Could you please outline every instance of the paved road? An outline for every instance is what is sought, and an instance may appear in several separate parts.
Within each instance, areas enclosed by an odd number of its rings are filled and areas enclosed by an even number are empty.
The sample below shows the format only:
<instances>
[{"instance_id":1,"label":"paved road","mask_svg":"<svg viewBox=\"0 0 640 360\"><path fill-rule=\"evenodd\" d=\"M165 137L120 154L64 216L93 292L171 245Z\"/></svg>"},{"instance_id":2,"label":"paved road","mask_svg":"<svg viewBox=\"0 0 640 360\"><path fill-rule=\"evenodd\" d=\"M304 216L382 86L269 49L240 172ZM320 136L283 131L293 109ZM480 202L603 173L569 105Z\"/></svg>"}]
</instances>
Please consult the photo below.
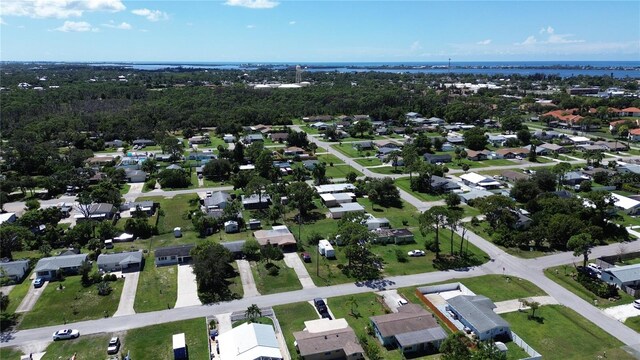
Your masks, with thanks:
<instances>
[{"instance_id":1,"label":"paved road","mask_svg":"<svg viewBox=\"0 0 640 360\"><path fill-rule=\"evenodd\" d=\"M15 313L22 313L30 311L35 305L37 301L44 291L49 284L49 281L45 281L43 285L40 288L36 288L31 285L26 296L25 297L17 308ZM25 279L24 281L30 281Z\"/></svg>"},{"instance_id":2,"label":"paved road","mask_svg":"<svg viewBox=\"0 0 640 360\"><path fill-rule=\"evenodd\" d=\"M303 289L312 288L316 287L306 268L303 263L301 258L298 253L295 252L291 253L284 253L284 260L286 265L294 269L301 284Z\"/></svg>"},{"instance_id":3,"label":"paved road","mask_svg":"<svg viewBox=\"0 0 640 360\"><path fill-rule=\"evenodd\" d=\"M203 305L199 299L197 291L197 283L195 274L193 272L191 265L178 265L178 274L177 272L178 283L177 298L175 308L191 307L192 306Z\"/></svg>"},{"instance_id":4,"label":"paved road","mask_svg":"<svg viewBox=\"0 0 640 360\"><path fill-rule=\"evenodd\" d=\"M117 310L113 316L115 317L119 316L130 315L135 314L134 306L135 298L137 290L137 286L140 274L139 271L135 271L124 274L125 280L119 303Z\"/></svg>"},{"instance_id":5,"label":"paved road","mask_svg":"<svg viewBox=\"0 0 640 360\"><path fill-rule=\"evenodd\" d=\"M246 260L236 260L238 267L238 271L240 274L244 294L243 297L248 298L255 297L260 295L256 287L250 263Z\"/></svg>"}]
</instances>

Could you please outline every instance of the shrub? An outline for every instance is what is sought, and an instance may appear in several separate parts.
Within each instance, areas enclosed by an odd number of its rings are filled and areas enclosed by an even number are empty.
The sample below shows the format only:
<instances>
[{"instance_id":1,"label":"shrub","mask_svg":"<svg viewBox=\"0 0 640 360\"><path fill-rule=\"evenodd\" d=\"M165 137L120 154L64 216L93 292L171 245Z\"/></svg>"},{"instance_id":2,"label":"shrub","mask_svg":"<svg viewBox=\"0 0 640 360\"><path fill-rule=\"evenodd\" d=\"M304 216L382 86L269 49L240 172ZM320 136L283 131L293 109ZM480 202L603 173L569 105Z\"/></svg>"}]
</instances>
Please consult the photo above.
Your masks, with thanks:
<instances>
[{"instance_id":1,"label":"shrub","mask_svg":"<svg viewBox=\"0 0 640 360\"><path fill-rule=\"evenodd\" d=\"M277 266L273 266L268 269L268 274L271 276L275 276L279 275L279 268Z\"/></svg>"},{"instance_id":2,"label":"shrub","mask_svg":"<svg viewBox=\"0 0 640 360\"><path fill-rule=\"evenodd\" d=\"M403 263L408 261L407 254L403 251L400 249L396 249L395 252L396 258L398 262Z\"/></svg>"},{"instance_id":3,"label":"shrub","mask_svg":"<svg viewBox=\"0 0 640 360\"><path fill-rule=\"evenodd\" d=\"M108 282L104 281L102 282L100 282L97 286L98 294L102 296L106 296L110 294L112 291L112 289Z\"/></svg>"},{"instance_id":4,"label":"shrub","mask_svg":"<svg viewBox=\"0 0 640 360\"><path fill-rule=\"evenodd\" d=\"M90 276L90 280L91 284L95 284L100 283L103 279L102 280L102 276L99 272L95 271L97 272L92 272Z\"/></svg>"},{"instance_id":5,"label":"shrub","mask_svg":"<svg viewBox=\"0 0 640 360\"><path fill-rule=\"evenodd\" d=\"M144 183L144 186L145 190L149 190L150 191L155 189L156 184L156 180L157 179L153 178L148 180Z\"/></svg>"},{"instance_id":6,"label":"shrub","mask_svg":"<svg viewBox=\"0 0 640 360\"><path fill-rule=\"evenodd\" d=\"M427 251L436 252L437 250L437 245L435 241L436 240L426 240L425 244L425 248Z\"/></svg>"},{"instance_id":7,"label":"shrub","mask_svg":"<svg viewBox=\"0 0 640 360\"><path fill-rule=\"evenodd\" d=\"M618 296L618 290L615 285L610 285L596 278L594 278L585 273L580 271L577 277L577 281L581 284L587 289L597 296L601 298L609 298Z\"/></svg>"},{"instance_id":8,"label":"shrub","mask_svg":"<svg viewBox=\"0 0 640 360\"><path fill-rule=\"evenodd\" d=\"M312 232L307 238L307 243L312 246L314 246L318 245L319 241L323 239L323 236L316 232Z\"/></svg>"}]
</instances>

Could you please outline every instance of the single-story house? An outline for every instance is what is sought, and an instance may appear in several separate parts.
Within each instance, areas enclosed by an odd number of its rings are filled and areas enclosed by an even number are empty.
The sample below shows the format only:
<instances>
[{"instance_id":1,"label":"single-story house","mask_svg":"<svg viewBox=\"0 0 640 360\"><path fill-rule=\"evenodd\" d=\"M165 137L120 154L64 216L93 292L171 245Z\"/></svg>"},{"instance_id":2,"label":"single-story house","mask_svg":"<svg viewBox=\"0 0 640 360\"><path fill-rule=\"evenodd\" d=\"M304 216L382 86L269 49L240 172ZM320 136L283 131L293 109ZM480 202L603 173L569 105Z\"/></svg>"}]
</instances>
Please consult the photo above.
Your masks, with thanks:
<instances>
[{"instance_id":1,"label":"single-story house","mask_svg":"<svg viewBox=\"0 0 640 360\"><path fill-rule=\"evenodd\" d=\"M368 230L373 230L381 228L389 228L390 226L389 220L385 218L377 218L374 216L370 214L366 214L366 218L363 223L367 226Z\"/></svg>"},{"instance_id":2,"label":"single-story house","mask_svg":"<svg viewBox=\"0 0 640 360\"><path fill-rule=\"evenodd\" d=\"M243 254L243 248L246 241L247 240L237 240L239 241L225 242L220 243L221 245L227 249L233 254L235 258L241 258Z\"/></svg>"},{"instance_id":3,"label":"single-story house","mask_svg":"<svg viewBox=\"0 0 640 360\"><path fill-rule=\"evenodd\" d=\"M248 228L251 230L256 230L261 228L261 220L257 219L249 219L249 221L247 223Z\"/></svg>"},{"instance_id":4,"label":"single-story house","mask_svg":"<svg viewBox=\"0 0 640 360\"><path fill-rule=\"evenodd\" d=\"M278 226L273 226L271 230L259 230L254 232L253 235L258 242L261 246L265 246L268 244L275 245L280 247L295 246L297 241L286 225L280 225Z\"/></svg>"},{"instance_id":5,"label":"single-story house","mask_svg":"<svg viewBox=\"0 0 640 360\"><path fill-rule=\"evenodd\" d=\"M472 186L481 187L487 189L495 189L500 187L502 185L498 182L491 178L486 177L473 172L467 173L460 175L461 180L468 186Z\"/></svg>"},{"instance_id":6,"label":"single-story house","mask_svg":"<svg viewBox=\"0 0 640 360\"><path fill-rule=\"evenodd\" d=\"M615 199L614 206L627 214L632 215L637 215L640 211L640 201L621 195L615 193L611 193L611 196Z\"/></svg>"},{"instance_id":7,"label":"single-story house","mask_svg":"<svg viewBox=\"0 0 640 360\"><path fill-rule=\"evenodd\" d=\"M222 191L218 191L210 194L210 195L205 193L205 196L202 200L202 206L203 210L218 209L224 209L228 204L231 198L231 196L227 193ZM203 211L206 212L208 211Z\"/></svg>"},{"instance_id":8,"label":"single-story house","mask_svg":"<svg viewBox=\"0 0 640 360\"><path fill-rule=\"evenodd\" d=\"M379 243L391 243L398 244L411 243L415 242L413 233L407 229L398 229L378 228L372 232L377 236L372 242Z\"/></svg>"},{"instance_id":9,"label":"single-story house","mask_svg":"<svg viewBox=\"0 0 640 360\"><path fill-rule=\"evenodd\" d=\"M152 146L156 145L156 142L154 140L146 139L137 139L132 142L132 145L136 146Z\"/></svg>"},{"instance_id":10,"label":"single-story house","mask_svg":"<svg viewBox=\"0 0 640 360\"><path fill-rule=\"evenodd\" d=\"M122 140L117 139L110 141L106 141L104 144L105 148L114 148L123 147L124 143Z\"/></svg>"},{"instance_id":11,"label":"single-story house","mask_svg":"<svg viewBox=\"0 0 640 360\"><path fill-rule=\"evenodd\" d=\"M494 194L486 190L478 189L474 189L469 192L460 194L458 194L458 195L463 203L467 204L471 201L477 199L486 197L494 195Z\"/></svg>"},{"instance_id":12,"label":"single-story house","mask_svg":"<svg viewBox=\"0 0 640 360\"><path fill-rule=\"evenodd\" d=\"M375 145L380 149L381 148L385 148L400 149L402 146L394 142L383 140L378 140L380 141L375 141Z\"/></svg>"},{"instance_id":13,"label":"single-story house","mask_svg":"<svg viewBox=\"0 0 640 360\"><path fill-rule=\"evenodd\" d=\"M232 143L236 141L236 139L234 135L232 134L225 134L223 137L223 141L226 143Z\"/></svg>"},{"instance_id":14,"label":"single-story house","mask_svg":"<svg viewBox=\"0 0 640 360\"><path fill-rule=\"evenodd\" d=\"M323 318L322 319L312 320L303 322L305 326L303 331L295 332L293 334L295 341L296 347L302 360L330 360L337 359L355 360L364 359L364 351L360 344L354 331L348 325L345 319L337 319L331 320Z\"/></svg>"},{"instance_id":15,"label":"single-story house","mask_svg":"<svg viewBox=\"0 0 640 360\"><path fill-rule=\"evenodd\" d=\"M572 144L576 146L581 145L586 145L591 144L591 139L586 137L580 136L569 136L568 139Z\"/></svg>"},{"instance_id":16,"label":"single-story house","mask_svg":"<svg viewBox=\"0 0 640 360\"><path fill-rule=\"evenodd\" d=\"M618 116L623 117L640 117L640 109L636 107L631 107L622 109L618 112Z\"/></svg>"},{"instance_id":17,"label":"single-story house","mask_svg":"<svg viewBox=\"0 0 640 360\"><path fill-rule=\"evenodd\" d=\"M204 136L198 135L190 138L188 140L189 145L200 144L207 144L211 143L210 137L208 135Z\"/></svg>"},{"instance_id":18,"label":"single-story house","mask_svg":"<svg viewBox=\"0 0 640 360\"><path fill-rule=\"evenodd\" d=\"M343 203L349 203L354 202L356 198L356 194L349 192L344 193L324 193L320 195L323 203L328 207L334 207L338 206Z\"/></svg>"},{"instance_id":19,"label":"single-story house","mask_svg":"<svg viewBox=\"0 0 640 360\"><path fill-rule=\"evenodd\" d=\"M287 140L289 134L285 132L282 132L278 133L272 133L266 136L274 142L283 142Z\"/></svg>"},{"instance_id":20,"label":"single-story house","mask_svg":"<svg viewBox=\"0 0 640 360\"><path fill-rule=\"evenodd\" d=\"M440 193L448 193L459 189L462 187L458 183L454 182L442 177L435 175L431 176L431 186L434 191Z\"/></svg>"},{"instance_id":21,"label":"single-story house","mask_svg":"<svg viewBox=\"0 0 640 360\"><path fill-rule=\"evenodd\" d=\"M6 223L8 224L13 223L17 220L16 215L16 213L10 212L8 213L0 213L0 225Z\"/></svg>"},{"instance_id":22,"label":"single-story house","mask_svg":"<svg viewBox=\"0 0 640 360\"><path fill-rule=\"evenodd\" d=\"M539 144L538 148L546 149L551 153L558 153L558 154L567 152L568 150L565 148L559 145L551 143L544 143L540 145Z\"/></svg>"},{"instance_id":23,"label":"single-story house","mask_svg":"<svg viewBox=\"0 0 640 360\"><path fill-rule=\"evenodd\" d=\"M633 264L631 265L611 267L603 270L602 269L601 280L609 284L615 285L626 292L636 297L640 296L640 264Z\"/></svg>"},{"instance_id":24,"label":"single-story house","mask_svg":"<svg viewBox=\"0 0 640 360\"><path fill-rule=\"evenodd\" d=\"M293 146L284 148L283 155L288 156L292 156L305 154L305 150L299 147Z\"/></svg>"},{"instance_id":25,"label":"single-story house","mask_svg":"<svg viewBox=\"0 0 640 360\"><path fill-rule=\"evenodd\" d=\"M255 142L264 142L264 139L262 134L260 133L252 133L254 134L249 134L244 137L243 139L243 143L247 145L249 145Z\"/></svg>"},{"instance_id":26,"label":"single-story house","mask_svg":"<svg viewBox=\"0 0 640 360\"><path fill-rule=\"evenodd\" d=\"M402 150L399 148L384 147L382 148L378 148L377 152L379 155L380 156L386 156L392 153L401 153Z\"/></svg>"},{"instance_id":27,"label":"single-story house","mask_svg":"<svg viewBox=\"0 0 640 360\"><path fill-rule=\"evenodd\" d=\"M573 185L578 185L584 181L586 180L590 180L590 178L582 173L577 171L570 171L572 172L565 173L563 177L562 178L562 183L568 185L575 186Z\"/></svg>"},{"instance_id":28,"label":"single-story house","mask_svg":"<svg viewBox=\"0 0 640 360\"><path fill-rule=\"evenodd\" d=\"M448 163L452 161L452 158L450 154L434 154L426 153L423 155L425 162L432 164L441 163Z\"/></svg>"},{"instance_id":29,"label":"single-story house","mask_svg":"<svg viewBox=\"0 0 640 360\"><path fill-rule=\"evenodd\" d=\"M321 185L315 186L315 189L318 194L332 193L353 192L357 189L353 184L347 183L341 183L339 184L331 184Z\"/></svg>"},{"instance_id":30,"label":"single-story house","mask_svg":"<svg viewBox=\"0 0 640 360\"><path fill-rule=\"evenodd\" d=\"M607 151L615 151L613 152L622 151L626 151L629 149L626 143L615 141L598 141L593 144L604 147Z\"/></svg>"},{"instance_id":31,"label":"single-story house","mask_svg":"<svg viewBox=\"0 0 640 360\"><path fill-rule=\"evenodd\" d=\"M399 347L403 354L417 352L437 352L442 342L447 338L447 334L438 323L433 314L428 312L419 305L415 304L406 304L398 308L398 312L382 315L370 317L371 325L376 336L384 347Z\"/></svg>"},{"instance_id":32,"label":"single-story house","mask_svg":"<svg viewBox=\"0 0 640 360\"><path fill-rule=\"evenodd\" d=\"M127 182L132 183L136 183L145 182L147 178L148 174L142 170L138 170L127 168L125 170L125 176L127 180Z\"/></svg>"},{"instance_id":33,"label":"single-story house","mask_svg":"<svg viewBox=\"0 0 640 360\"><path fill-rule=\"evenodd\" d=\"M548 149L543 147L537 146L535 148L535 153L538 155L548 155L551 153L553 153ZM531 152L532 147L535 147L532 145L525 145L527 146L522 147L530 152Z\"/></svg>"},{"instance_id":34,"label":"single-story house","mask_svg":"<svg viewBox=\"0 0 640 360\"><path fill-rule=\"evenodd\" d=\"M530 152L529 149L523 148L505 148L503 149L499 149L495 151L496 155L500 158L511 159L513 159L519 156L520 157L524 157L528 156L529 152Z\"/></svg>"},{"instance_id":35,"label":"single-story house","mask_svg":"<svg viewBox=\"0 0 640 360\"><path fill-rule=\"evenodd\" d=\"M118 213L118 209L112 204L104 203L94 203L89 205L86 212L92 220L97 220L112 219L114 215ZM74 217L78 220L85 220L85 216L82 212ZM80 205L84 207L86 205Z\"/></svg>"},{"instance_id":36,"label":"single-story house","mask_svg":"<svg viewBox=\"0 0 640 360\"><path fill-rule=\"evenodd\" d=\"M375 149L375 146L373 142L371 141L364 141L360 142L357 142L353 143L352 147L360 151L367 150L371 150Z\"/></svg>"},{"instance_id":37,"label":"single-story house","mask_svg":"<svg viewBox=\"0 0 640 360\"><path fill-rule=\"evenodd\" d=\"M446 141L452 144L463 144L464 142L464 138L461 136L447 136L446 139Z\"/></svg>"},{"instance_id":38,"label":"single-story house","mask_svg":"<svg viewBox=\"0 0 640 360\"><path fill-rule=\"evenodd\" d=\"M529 178L529 175L525 174L524 173L511 170L506 170L501 172L501 176L505 179L514 182L518 180L525 180Z\"/></svg>"},{"instance_id":39,"label":"single-story house","mask_svg":"<svg viewBox=\"0 0 640 360\"><path fill-rule=\"evenodd\" d=\"M640 141L640 128L635 128L637 129L630 129L628 133L628 139L632 141Z\"/></svg>"},{"instance_id":40,"label":"single-story house","mask_svg":"<svg viewBox=\"0 0 640 360\"><path fill-rule=\"evenodd\" d=\"M191 261L191 257L190 253L191 249L196 246L193 244L182 245L159 248L155 249L154 253L155 259L155 265L158 266L178 264L187 263Z\"/></svg>"},{"instance_id":41,"label":"single-story house","mask_svg":"<svg viewBox=\"0 0 640 360\"><path fill-rule=\"evenodd\" d=\"M345 214L350 213L364 213L365 210L363 206L356 202L350 203L341 203L339 207L329 208L329 217L334 219L338 219L342 218Z\"/></svg>"},{"instance_id":42,"label":"single-story house","mask_svg":"<svg viewBox=\"0 0 640 360\"><path fill-rule=\"evenodd\" d=\"M98 268L106 272L119 271L139 271L141 268L143 257L142 250L110 254L100 254L97 259Z\"/></svg>"},{"instance_id":43,"label":"single-story house","mask_svg":"<svg viewBox=\"0 0 640 360\"><path fill-rule=\"evenodd\" d=\"M129 211L134 212L137 210L145 212L146 214L150 216L154 214L156 209L159 205L159 203L155 203L150 200L143 200L145 201L129 202L124 203L120 207L121 211L131 210Z\"/></svg>"},{"instance_id":44,"label":"single-story house","mask_svg":"<svg viewBox=\"0 0 640 360\"><path fill-rule=\"evenodd\" d=\"M85 163L90 166L102 166L107 165L113 162L114 158L113 157L105 156L95 156L97 157L92 157L85 160Z\"/></svg>"},{"instance_id":45,"label":"single-story house","mask_svg":"<svg viewBox=\"0 0 640 360\"><path fill-rule=\"evenodd\" d=\"M485 296L481 296L459 295L447 300L447 309L455 314L461 322L475 334L479 340L484 341L500 337L511 338L511 332L509 324L501 317L493 311L497 306Z\"/></svg>"},{"instance_id":46,"label":"single-story house","mask_svg":"<svg viewBox=\"0 0 640 360\"><path fill-rule=\"evenodd\" d=\"M242 195L242 202L244 209L263 209L268 208L271 204L271 199L268 193L264 193L260 195L256 194L251 194L250 196Z\"/></svg>"},{"instance_id":47,"label":"single-story house","mask_svg":"<svg viewBox=\"0 0 640 360\"><path fill-rule=\"evenodd\" d=\"M626 163L622 165L621 165L616 168L616 171L622 174L628 173L639 174L640 174L640 165L634 164L630 164Z\"/></svg>"},{"instance_id":48,"label":"single-story house","mask_svg":"<svg viewBox=\"0 0 640 360\"><path fill-rule=\"evenodd\" d=\"M257 323L245 323L220 334L218 338L219 350L219 355L221 360L254 360L258 359L279 360L284 359L272 325L261 324Z\"/></svg>"},{"instance_id":49,"label":"single-story house","mask_svg":"<svg viewBox=\"0 0 640 360\"><path fill-rule=\"evenodd\" d=\"M314 171L313 170L317 165L318 167L319 161L317 160L306 160L302 161L302 166L303 164L304 168L310 171Z\"/></svg>"},{"instance_id":50,"label":"single-story house","mask_svg":"<svg viewBox=\"0 0 640 360\"><path fill-rule=\"evenodd\" d=\"M492 144L493 146L498 147L503 146L507 139L505 136L501 135L489 135L488 138L488 142Z\"/></svg>"},{"instance_id":51,"label":"single-story house","mask_svg":"<svg viewBox=\"0 0 640 360\"><path fill-rule=\"evenodd\" d=\"M468 149L464 151L468 152L467 153L467 159L471 160L472 161L478 161L487 160L490 153L490 152L486 150L478 151Z\"/></svg>"},{"instance_id":52,"label":"single-story house","mask_svg":"<svg viewBox=\"0 0 640 360\"><path fill-rule=\"evenodd\" d=\"M20 282L24 278L27 273L29 269L29 260L19 260L15 261L0 261L0 274L7 277L14 282Z\"/></svg>"},{"instance_id":53,"label":"single-story house","mask_svg":"<svg viewBox=\"0 0 640 360\"><path fill-rule=\"evenodd\" d=\"M78 254L72 253L70 254L44 258L40 259L36 265L34 271L37 277L40 277L49 280L55 278L58 271L61 271L66 274L76 274L83 262L87 260L88 254Z\"/></svg>"}]
</instances>

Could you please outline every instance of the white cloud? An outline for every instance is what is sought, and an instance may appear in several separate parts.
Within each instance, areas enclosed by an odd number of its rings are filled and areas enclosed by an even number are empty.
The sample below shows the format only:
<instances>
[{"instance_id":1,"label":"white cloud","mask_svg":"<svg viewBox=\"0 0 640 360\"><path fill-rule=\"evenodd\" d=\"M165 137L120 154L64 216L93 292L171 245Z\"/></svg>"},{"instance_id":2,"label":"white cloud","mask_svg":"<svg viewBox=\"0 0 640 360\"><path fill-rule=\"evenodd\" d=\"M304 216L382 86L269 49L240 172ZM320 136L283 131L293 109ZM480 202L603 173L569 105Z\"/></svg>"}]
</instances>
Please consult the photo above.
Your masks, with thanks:
<instances>
[{"instance_id":1,"label":"white cloud","mask_svg":"<svg viewBox=\"0 0 640 360\"><path fill-rule=\"evenodd\" d=\"M133 27L129 24L125 22L119 23L121 24L116 24L111 21L110 23L106 24L102 24L102 26L110 28L118 29L123 30L131 30L132 28Z\"/></svg>"},{"instance_id":2,"label":"white cloud","mask_svg":"<svg viewBox=\"0 0 640 360\"><path fill-rule=\"evenodd\" d=\"M270 0L228 0L223 4L230 6L236 6L248 8L253 9L268 9L273 8L279 5L279 2L274 1Z\"/></svg>"},{"instance_id":3,"label":"white cloud","mask_svg":"<svg viewBox=\"0 0 640 360\"><path fill-rule=\"evenodd\" d=\"M61 27L55 29L53 30L64 32L87 32L91 31L95 32L100 31L96 28L93 28L90 23L83 21L78 22L70 21L65 21Z\"/></svg>"},{"instance_id":4,"label":"white cloud","mask_svg":"<svg viewBox=\"0 0 640 360\"><path fill-rule=\"evenodd\" d=\"M422 47L419 41L415 41L411 44L410 49L412 51L416 51L422 49Z\"/></svg>"},{"instance_id":5,"label":"white cloud","mask_svg":"<svg viewBox=\"0 0 640 360\"><path fill-rule=\"evenodd\" d=\"M537 39L533 36L530 36L521 43L515 43L515 45L532 45L537 43Z\"/></svg>"},{"instance_id":6,"label":"white cloud","mask_svg":"<svg viewBox=\"0 0 640 360\"><path fill-rule=\"evenodd\" d=\"M117 12L127 9L121 0L25 0L8 0L0 2L0 13L4 16L25 16L33 18L61 18L78 17L82 16L84 12L98 12L102 11L111 12Z\"/></svg>"},{"instance_id":7,"label":"white cloud","mask_svg":"<svg viewBox=\"0 0 640 360\"><path fill-rule=\"evenodd\" d=\"M289 21L289 25L295 25L296 23L296 21Z\"/></svg>"},{"instance_id":8,"label":"white cloud","mask_svg":"<svg viewBox=\"0 0 640 360\"><path fill-rule=\"evenodd\" d=\"M145 8L141 8L143 9L136 9L132 10L133 14L145 17L147 20L156 22L154 21L166 20L169 18L168 14L159 10L152 10Z\"/></svg>"},{"instance_id":9,"label":"white cloud","mask_svg":"<svg viewBox=\"0 0 640 360\"><path fill-rule=\"evenodd\" d=\"M248 29L254 29L256 26L252 24L248 25L245 27Z\"/></svg>"},{"instance_id":10,"label":"white cloud","mask_svg":"<svg viewBox=\"0 0 640 360\"><path fill-rule=\"evenodd\" d=\"M7 25L7 24L0 16L0 25Z\"/></svg>"},{"instance_id":11,"label":"white cloud","mask_svg":"<svg viewBox=\"0 0 640 360\"><path fill-rule=\"evenodd\" d=\"M542 29L538 32L541 34L545 34L545 33L549 34L553 34L555 30L554 29L553 27L549 26L546 28L540 28Z\"/></svg>"},{"instance_id":12,"label":"white cloud","mask_svg":"<svg viewBox=\"0 0 640 360\"><path fill-rule=\"evenodd\" d=\"M493 41L490 39L485 39L487 40L483 40L476 43L478 45L488 45Z\"/></svg>"},{"instance_id":13,"label":"white cloud","mask_svg":"<svg viewBox=\"0 0 640 360\"><path fill-rule=\"evenodd\" d=\"M574 36L573 34L554 34L549 36L548 40L545 42L552 44L563 44L576 43L580 43L585 42L585 40L581 40L567 39Z\"/></svg>"}]
</instances>

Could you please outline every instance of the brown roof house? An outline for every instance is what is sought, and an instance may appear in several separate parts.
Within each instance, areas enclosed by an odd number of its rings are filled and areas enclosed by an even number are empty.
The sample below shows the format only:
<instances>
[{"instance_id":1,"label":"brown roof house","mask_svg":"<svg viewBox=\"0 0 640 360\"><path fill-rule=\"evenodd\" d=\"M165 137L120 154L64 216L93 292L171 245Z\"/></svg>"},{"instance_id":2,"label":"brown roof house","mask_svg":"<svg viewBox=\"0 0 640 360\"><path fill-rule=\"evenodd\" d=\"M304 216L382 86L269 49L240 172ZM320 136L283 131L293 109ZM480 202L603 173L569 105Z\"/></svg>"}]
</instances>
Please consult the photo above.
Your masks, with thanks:
<instances>
[{"instance_id":1,"label":"brown roof house","mask_svg":"<svg viewBox=\"0 0 640 360\"><path fill-rule=\"evenodd\" d=\"M263 230L255 231L253 235L258 242L262 246L266 246L267 244L276 245L282 247L296 245L296 240L293 235L289 230L286 225L281 225L279 226L275 226L270 230Z\"/></svg>"},{"instance_id":2,"label":"brown roof house","mask_svg":"<svg viewBox=\"0 0 640 360\"><path fill-rule=\"evenodd\" d=\"M434 315L428 312L420 306L416 304L408 304L399 307L397 313L388 314L370 317L371 324L377 337L384 347L392 347L397 346L405 354L416 352L437 352L442 342L447 338L447 334L437 322Z\"/></svg>"},{"instance_id":3,"label":"brown roof house","mask_svg":"<svg viewBox=\"0 0 640 360\"><path fill-rule=\"evenodd\" d=\"M351 360L364 359L364 351L357 339L355 332L348 325L345 319L339 319L331 320L322 318L317 320L305 321L305 330L293 333L295 340L295 344L302 360L317 360L344 359Z\"/></svg>"},{"instance_id":4,"label":"brown roof house","mask_svg":"<svg viewBox=\"0 0 640 360\"><path fill-rule=\"evenodd\" d=\"M496 154L500 157L507 159L512 159L517 157L518 156L525 157L529 154L529 150L525 148L503 148L505 149L500 149L496 150Z\"/></svg>"}]
</instances>

